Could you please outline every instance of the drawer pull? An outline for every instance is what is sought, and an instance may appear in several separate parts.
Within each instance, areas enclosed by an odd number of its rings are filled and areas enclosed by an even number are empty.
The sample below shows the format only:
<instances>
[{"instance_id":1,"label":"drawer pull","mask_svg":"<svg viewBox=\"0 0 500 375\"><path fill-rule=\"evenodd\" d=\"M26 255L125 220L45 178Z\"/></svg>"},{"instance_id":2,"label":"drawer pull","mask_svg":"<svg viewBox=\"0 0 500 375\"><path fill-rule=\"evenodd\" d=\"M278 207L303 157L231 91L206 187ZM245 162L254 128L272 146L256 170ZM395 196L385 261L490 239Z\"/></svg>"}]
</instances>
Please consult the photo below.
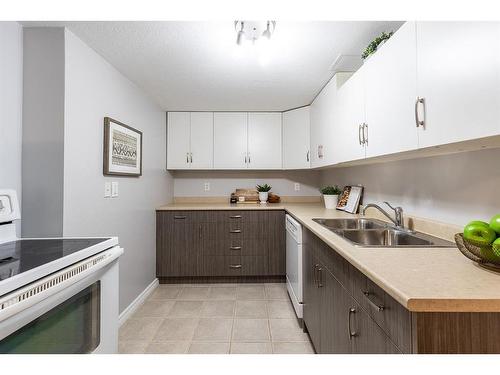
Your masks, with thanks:
<instances>
[{"instance_id":1,"label":"drawer pull","mask_svg":"<svg viewBox=\"0 0 500 375\"><path fill-rule=\"evenodd\" d=\"M230 250L240 250L243 248L240 246L232 246L231 245Z\"/></svg>"},{"instance_id":2,"label":"drawer pull","mask_svg":"<svg viewBox=\"0 0 500 375\"><path fill-rule=\"evenodd\" d=\"M381 304L379 304L372 300L370 297L373 293L371 293L368 291L363 291L364 296L365 296L368 301L376 310L380 312L385 310L385 306Z\"/></svg>"},{"instance_id":3,"label":"drawer pull","mask_svg":"<svg viewBox=\"0 0 500 375\"><path fill-rule=\"evenodd\" d=\"M239 219L243 217L240 215L234 215L229 217L232 219Z\"/></svg>"},{"instance_id":4,"label":"drawer pull","mask_svg":"<svg viewBox=\"0 0 500 375\"><path fill-rule=\"evenodd\" d=\"M241 230L240 229L236 229L234 230L230 230L230 233L241 233Z\"/></svg>"},{"instance_id":5,"label":"drawer pull","mask_svg":"<svg viewBox=\"0 0 500 375\"><path fill-rule=\"evenodd\" d=\"M357 312L355 308L349 308L348 315L348 328L349 340L353 339L352 338L357 336L357 332L351 330L351 315Z\"/></svg>"},{"instance_id":6,"label":"drawer pull","mask_svg":"<svg viewBox=\"0 0 500 375\"><path fill-rule=\"evenodd\" d=\"M229 265L229 268L235 269L239 269L242 268L242 265L240 264L236 265Z\"/></svg>"},{"instance_id":7,"label":"drawer pull","mask_svg":"<svg viewBox=\"0 0 500 375\"><path fill-rule=\"evenodd\" d=\"M178 220L182 219L186 219L186 216L175 215L174 218L174 219Z\"/></svg>"}]
</instances>

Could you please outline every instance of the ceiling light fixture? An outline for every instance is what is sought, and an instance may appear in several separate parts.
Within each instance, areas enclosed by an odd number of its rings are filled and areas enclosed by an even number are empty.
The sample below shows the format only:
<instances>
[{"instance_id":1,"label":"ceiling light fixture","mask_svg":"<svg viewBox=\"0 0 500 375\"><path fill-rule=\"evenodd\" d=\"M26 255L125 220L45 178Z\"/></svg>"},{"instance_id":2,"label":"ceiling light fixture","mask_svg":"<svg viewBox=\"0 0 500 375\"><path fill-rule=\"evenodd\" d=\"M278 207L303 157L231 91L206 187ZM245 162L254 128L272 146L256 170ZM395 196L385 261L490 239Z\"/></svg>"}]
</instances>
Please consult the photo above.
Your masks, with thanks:
<instances>
[{"instance_id":1,"label":"ceiling light fixture","mask_svg":"<svg viewBox=\"0 0 500 375\"><path fill-rule=\"evenodd\" d=\"M236 44L241 46L244 42L246 40L250 41L254 44L261 37L265 38L268 40L270 40L273 33L274 33L276 25L276 21L235 21L234 23L235 29L237 33Z\"/></svg>"}]
</instances>

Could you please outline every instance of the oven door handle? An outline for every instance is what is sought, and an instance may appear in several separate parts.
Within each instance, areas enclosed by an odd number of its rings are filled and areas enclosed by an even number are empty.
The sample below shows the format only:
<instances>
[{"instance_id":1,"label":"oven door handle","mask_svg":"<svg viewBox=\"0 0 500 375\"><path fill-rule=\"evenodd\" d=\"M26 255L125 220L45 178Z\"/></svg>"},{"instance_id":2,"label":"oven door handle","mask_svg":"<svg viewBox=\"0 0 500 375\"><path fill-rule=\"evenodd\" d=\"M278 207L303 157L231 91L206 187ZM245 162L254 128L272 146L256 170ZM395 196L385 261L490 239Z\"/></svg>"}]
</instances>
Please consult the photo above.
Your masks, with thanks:
<instances>
[{"instance_id":1,"label":"oven door handle","mask_svg":"<svg viewBox=\"0 0 500 375\"><path fill-rule=\"evenodd\" d=\"M111 248L74 264L15 291L5 295L0 298L0 322L1 322L14 315L67 288L110 264L123 254L124 250L118 246Z\"/></svg>"}]
</instances>

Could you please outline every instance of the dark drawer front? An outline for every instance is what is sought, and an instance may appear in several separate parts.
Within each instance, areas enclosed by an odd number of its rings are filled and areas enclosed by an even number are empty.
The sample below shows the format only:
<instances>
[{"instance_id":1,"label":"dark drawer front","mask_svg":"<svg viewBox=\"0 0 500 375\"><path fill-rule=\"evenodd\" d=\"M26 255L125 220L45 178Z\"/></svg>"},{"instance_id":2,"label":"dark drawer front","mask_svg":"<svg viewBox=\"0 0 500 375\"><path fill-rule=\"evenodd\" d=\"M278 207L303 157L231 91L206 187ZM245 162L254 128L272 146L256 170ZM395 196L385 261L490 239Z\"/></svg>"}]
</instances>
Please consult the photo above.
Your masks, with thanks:
<instances>
[{"instance_id":1,"label":"dark drawer front","mask_svg":"<svg viewBox=\"0 0 500 375\"><path fill-rule=\"evenodd\" d=\"M201 276L241 276L241 257L237 256L204 256L200 258L200 262L199 267Z\"/></svg>"}]
</instances>

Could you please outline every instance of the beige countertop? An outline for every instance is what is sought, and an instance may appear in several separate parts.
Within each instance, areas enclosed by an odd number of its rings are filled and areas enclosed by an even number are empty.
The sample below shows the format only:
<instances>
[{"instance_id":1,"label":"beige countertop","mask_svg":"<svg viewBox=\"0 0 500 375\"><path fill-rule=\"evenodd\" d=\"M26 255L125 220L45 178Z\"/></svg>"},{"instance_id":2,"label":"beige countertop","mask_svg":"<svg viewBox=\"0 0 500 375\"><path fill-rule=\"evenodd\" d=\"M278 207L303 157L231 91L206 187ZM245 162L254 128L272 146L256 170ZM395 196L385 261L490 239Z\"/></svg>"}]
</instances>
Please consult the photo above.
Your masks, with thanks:
<instances>
[{"instance_id":1,"label":"beige countertop","mask_svg":"<svg viewBox=\"0 0 500 375\"><path fill-rule=\"evenodd\" d=\"M421 312L425 311L456 312L500 312L500 274L480 267L465 257L455 248L367 248L357 247L313 221L312 218L333 218L358 216L335 210L327 210L321 204L301 203L292 203L257 205L231 205L227 203L193 204L170 204L157 209L160 210L226 210L271 209L285 210L362 272L399 302L411 311Z\"/></svg>"}]
</instances>

